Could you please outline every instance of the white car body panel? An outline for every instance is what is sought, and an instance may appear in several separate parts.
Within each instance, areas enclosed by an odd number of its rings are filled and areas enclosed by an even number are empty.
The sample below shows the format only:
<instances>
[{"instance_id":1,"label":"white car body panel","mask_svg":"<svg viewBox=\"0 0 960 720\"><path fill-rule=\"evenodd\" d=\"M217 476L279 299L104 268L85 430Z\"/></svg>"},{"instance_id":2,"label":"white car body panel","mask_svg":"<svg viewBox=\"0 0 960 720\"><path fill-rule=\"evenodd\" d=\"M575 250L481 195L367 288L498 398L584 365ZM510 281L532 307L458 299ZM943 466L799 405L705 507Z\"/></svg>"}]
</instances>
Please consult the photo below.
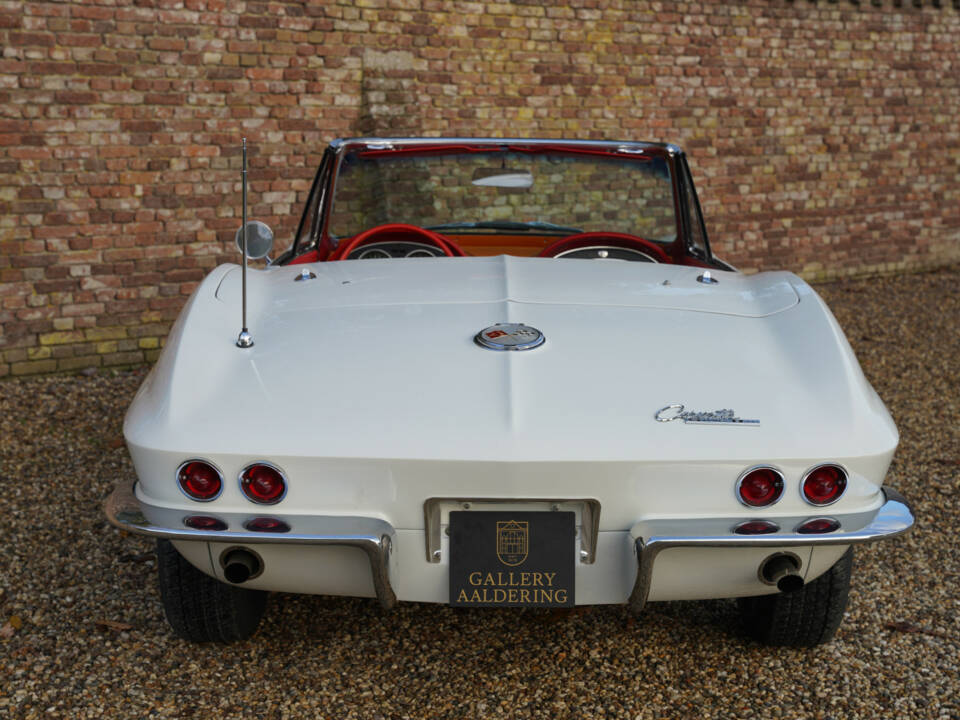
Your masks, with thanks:
<instances>
[{"instance_id":1,"label":"white car body panel","mask_svg":"<svg viewBox=\"0 0 960 720\"><path fill-rule=\"evenodd\" d=\"M184 453L191 445L204 454L235 451L239 439L234 418L268 414L271 426L250 431L250 452L293 457L308 449L311 457L454 460L545 461L717 461L755 458L758 444L774 459L872 456L894 449L898 435L883 405L870 388L831 314L808 286L792 274L724 275L721 285L709 287L724 310L746 309L743 297L759 297L765 311L756 317L705 311L694 268L633 263L603 263L511 258L510 263L538 265L546 285L555 271L564 279L563 265L586 265L584 285L622 279L624 268L655 289L670 277L678 297L671 302L660 289L648 307L633 293L632 304L564 302L559 286L552 302L523 302L507 298L472 302L430 301L423 287L418 302L375 303L360 292L354 304L304 306L291 292L322 294L328 275L343 276L345 269L315 265L317 287L293 282L295 267L250 272L250 326L257 331L257 346L240 354L233 345L238 302L227 302L230 268L218 268L201 285L126 421L125 431L133 446ZM532 353L487 353L472 343L475 332L496 322L523 322L543 330L547 343ZM760 419L759 427L717 427L651 422L655 411L671 402L702 410L733 406L742 417ZM405 265L430 264L440 284L502 265L497 259L423 260ZM392 266L402 280L425 282L421 267L411 278L401 263ZM770 297L793 296L789 303L770 302ZM390 265L389 261L367 261L362 265Z\"/></svg>"},{"instance_id":2,"label":"white car body panel","mask_svg":"<svg viewBox=\"0 0 960 720\"><path fill-rule=\"evenodd\" d=\"M841 464L849 474L848 489L829 514L874 512L883 502L881 484L899 438L892 420L863 374L834 318L810 286L791 273L714 273L720 283L700 284L698 268L677 265L503 257L349 261L248 270L248 323L257 343L246 351L236 348L241 283L236 266L219 266L198 287L174 328L162 355L131 406L123 428L139 478L135 496L152 507L190 512L261 513L239 490L238 475L251 461L270 460L289 478L287 496L274 509L288 517L315 515L377 517L396 529L390 562L390 581L399 600L448 602L446 540L436 563L425 557L424 502L431 498L593 498L601 503L595 563L576 563L577 604L625 603L638 569L635 544L647 522L673 517L737 522L757 516L772 519L822 515L800 497L800 478L823 461ZM728 597L776 592L758 579L756 567L778 547L678 549L664 551L654 568L649 600ZM257 546L266 567L249 588L364 596L375 594L369 571L355 548L286 546ZM780 468L787 484L783 499L761 513L742 506L733 491L738 475L759 461ZM478 331L497 322L521 322L542 330L547 342L532 352L490 352L472 341ZM226 481L222 495L209 504L192 502L174 481L177 466L194 457L219 467ZM699 412L727 408L759 425L703 425L655 421L656 411L674 403ZM197 567L222 579L219 544L178 541L177 548ZM845 547L798 549L807 581L829 568ZM293 280L305 268L318 276L304 283Z\"/></svg>"}]
</instances>

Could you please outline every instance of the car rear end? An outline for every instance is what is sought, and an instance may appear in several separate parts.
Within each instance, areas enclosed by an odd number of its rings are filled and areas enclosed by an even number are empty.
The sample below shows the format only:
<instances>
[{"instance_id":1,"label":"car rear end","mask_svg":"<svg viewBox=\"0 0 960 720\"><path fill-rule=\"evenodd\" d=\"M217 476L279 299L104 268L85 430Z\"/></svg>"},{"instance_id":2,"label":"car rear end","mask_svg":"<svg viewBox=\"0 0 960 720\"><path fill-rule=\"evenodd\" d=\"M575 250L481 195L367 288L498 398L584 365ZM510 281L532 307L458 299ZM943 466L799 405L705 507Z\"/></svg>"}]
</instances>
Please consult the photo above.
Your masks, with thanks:
<instances>
[{"instance_id":1,"label":"car rear end","mask_svg":"<svg viewBox=\"0 0 960 720\"><path fill-rule=\"evenodd\" d=\"M800 589L835 569L849 546L900 534L914 523L905 500L881 486L898 439L890 416L864 378L834 319L809 287L790 274L724 275L718 284L703 285L695 267L504 258L423 259L409 264L370 260L348 269L315 265L316 284L296 282L292 267L251 273L258 344L243 356L234 351L226 318L237 290L236 272L221 269L197 291L214 296L194 303L128 414L125 431L139 480L117 489L107 513L119 526L170 541L191 564L215 580L250 589L376 597L387 608L399 601L540 607L726 597L753 597ZM524 351L498 351L474 340L485 331L505 324L535 329L545 339Z\"/></svg>"}]
</instances>

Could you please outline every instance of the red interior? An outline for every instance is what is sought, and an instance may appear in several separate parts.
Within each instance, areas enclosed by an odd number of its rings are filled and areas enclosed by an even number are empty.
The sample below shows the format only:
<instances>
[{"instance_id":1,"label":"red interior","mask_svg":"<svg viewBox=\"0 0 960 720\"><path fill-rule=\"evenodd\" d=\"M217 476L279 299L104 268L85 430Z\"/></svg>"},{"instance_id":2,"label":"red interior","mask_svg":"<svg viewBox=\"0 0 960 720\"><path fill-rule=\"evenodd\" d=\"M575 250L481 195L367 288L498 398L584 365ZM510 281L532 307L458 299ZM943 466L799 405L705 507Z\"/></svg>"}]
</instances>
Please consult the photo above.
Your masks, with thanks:
<instances>
[{"instance_id":1,"label":"red interior","mask_svg":"<svg viewBox=\"0 0 960 720\"><path fill-rule=\"evenodd\" d=\"M376 242L412 242L430 244L440 249L447 257L510 255L524 257L551 257L561 252L597 245L604 245L643 252L661 263L705 267L710 265L688 254L682 242L676 241L669 244L656 243L637 236L614 232L588 232L559 237L555 234L455 231L444 234L406 223L388 223L368 229L351 237L340 238L336 247L325 234L314 248L290 260L286 264L299 264L345 259L360 246ZM625 158L620 148L585 145L569 145L562 142L542 144L509 140L503 145L475 144L468 141L452 144L448 142L424 143L409 146L373 145L356 150L359 155L366 157L412 154L421 155L436 155L491 152L491 148L529 154L562 153L621 157L639 163L648 162L665 151L655 148L632 152Z\"/></svg>"},{"instance_id":2,"label":"red interior","mask_svg":"<svg viewBox=\"0 0 960 720\"><path fill-rule=\"evenodd\" d=\"M358 247L376 242L393 241L404 241L424 243L434 245L442 250L447 257L464 256L464 252L451 240L433 231L416 226L402 223L388 223L367 230L358 234L348 241L342 243L330 256L327 260L338 260L346 258Z\"/></svg>"},{"instance_id":3,"label":"red interior","mask_svg":"<svg viewBox=\"0 0 960 720\"><path fill-rule=\"evenodd\" d=\"M391 223L372 228L349 238L342 238L337 248L331 248L325 243L289 261L289 265L341 260L363 245L377 242L404 241L431 244L439 248L449 257L511 255L521 257L551 257L560 252L596 245L603 245L636 250L649 254L661 263L703 267L709 267L706 263L686 254L674 256L669 253L672 247L664 247L640 237L622 233L606 232L580 233L564 237L529 234L491 233L458 233L442 234L412 225L400 223Z\"/></svg>"},{"instance_id":4,"label":"red interior","mask_svg":"<svg viewBox=\"0 0 960 720\"><path fill-rule=\"evenodd\" d=\"M663 249L652 242L637 236L622 233L606 232L585 232L561 238L547 246L539 253L539 257L553 257L560 253L592 246L601 245L640 251L652 256L659 262L669 264L673 262Z\"/></svg>"}]
</instances>

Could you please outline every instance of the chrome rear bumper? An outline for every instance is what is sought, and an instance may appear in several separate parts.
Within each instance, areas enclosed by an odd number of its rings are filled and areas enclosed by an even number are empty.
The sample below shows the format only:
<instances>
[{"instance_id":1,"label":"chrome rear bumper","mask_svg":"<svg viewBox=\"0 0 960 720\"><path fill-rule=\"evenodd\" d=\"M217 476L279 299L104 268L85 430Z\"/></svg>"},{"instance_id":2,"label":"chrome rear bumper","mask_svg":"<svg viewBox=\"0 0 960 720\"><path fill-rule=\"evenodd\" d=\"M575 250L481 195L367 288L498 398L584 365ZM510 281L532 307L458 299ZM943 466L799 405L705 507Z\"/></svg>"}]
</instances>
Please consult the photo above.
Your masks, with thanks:
<instances>
[{"instance_id":1,"label":"chrome rear bumper","mask_svg":"<svg viewBox=\"0 0 960 720\"><path fill-rule=\"evenodd\" d=\"M258 514L212 512L227 525L226 530L199 530L184 526L184 518L192 514L204 514L204 508L197 508L196 513L152 505L138 500L134 493L135 480L119 484L103 506L108 519L114 526L132 533L171 540L255 545L268 544L353 547L362 550L369 561L375 595L386 610L396 605L397 597L390 577L391 557L396 546L397 530L388 522L379 518L355 516L315 516L275 513L265 508L263 514L282 520L290 527L289 533L257 532L245 529L244 524ZM827 534L802 534L794 532L778 532L766 535L738 535L732 533L729 518L673 518L645 520L637 523L625 537L633 540L637 557L637 571L628 601L633 609L640 610L649 596L654 567L658 555L666 549L688 547L719 548L781 548L787 546L849 545L870 542L899 535L912 528L915 519L907 501L897 492L883 488L884 502L877 510L861 513L834 514L841 523L840 530ZM580 547L581 562L590 565L594 559L589 550L596 548L596 526L600 508L590 505L589 518L585 518L589 548ZM798 524L807 518L776 518L784 527L792 527L788 521L796 520ZM437 554L435 550L427 555L433 566ZM427 527L434 525L428 512Z\"/></svg>"},{"instance_id":2,"label":"chrome rear bumper","mask_svg":"<svg viewBox=\"0 0 960 720\"><path fill-rule=\"evenodd\" d=\"M173 540L245 544L265 544L348 546L361 549L369 559L376 596L382 607L389 609L396 605L397 599L389 579L389 558L395 539L395 530L388 522L377 518L346 516L312 516L284 515L266 511L262 514L284 521L291 528L287 533L256 532L244 529L244 523L257 515L234 513L215 513L227 526L226 530L197 530L185 526L182 519L189 514L205 514L201 511L193 513L152 506L137 499L134 493L135 480L119 483L105 503L104 510L109 521L118 528L137 534Z\"/></svg>"},{"instance_id":3,"label":"chrome rear bumper","mask_svg":"<svg viewBox=\"0 0 960 720\"><path fill-rule=\"evenodd\" d=\"M631 608L638 611L643 608L649 594L655 561L660 552L671 548L694 547L724 548L729 547L765 547L847 545L866 543L897 536L908 531L915 524L915 518L906 499L893 489L882 488L886 502L875 512L835 516L841 521L841 530L827 534L774 533L763 535L737 535L730 532L729 521L670 519L640 523L630 532L635 539L638 568L635 583L628 602ZM805 518L794 518L798 525Z\"/></svg>"}]
</instances>

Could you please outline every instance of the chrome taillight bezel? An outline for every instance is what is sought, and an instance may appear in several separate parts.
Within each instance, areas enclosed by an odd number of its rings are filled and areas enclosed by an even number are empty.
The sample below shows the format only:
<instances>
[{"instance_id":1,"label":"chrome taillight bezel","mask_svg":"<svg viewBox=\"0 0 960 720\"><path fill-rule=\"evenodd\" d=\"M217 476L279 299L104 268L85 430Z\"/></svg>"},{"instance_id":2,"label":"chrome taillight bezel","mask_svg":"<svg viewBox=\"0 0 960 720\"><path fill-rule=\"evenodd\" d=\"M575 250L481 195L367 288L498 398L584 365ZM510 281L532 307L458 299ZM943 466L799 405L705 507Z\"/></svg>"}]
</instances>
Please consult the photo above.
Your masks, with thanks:
<instances>
[{"instance_id":1,"label":"chrome taillight bezel","mask_svg":"<svg viewBox=\"0 0 960 720\"><path fill-rule=\"evenodd\" d=\"M733 534L748 536L760 536L774 534L780 531L780 525L772 520L761 519L743 521L735 525L732 529ZM754 532L747 531L750 526L756 526L763 527L764 531Z\"/></svg>"},{"instance_id":2,"label":"chrome taillight bezel","mask_svg":"<svg viewBox=\"0 0 960 720\"><path fill-rule=\"evenodd\" d=\"M802 498L805 502L812 506L819 507L826 507L834 504L840 500L844 495L849 485L849 473L843 466L838 463L832 462L822 462L808 469L802 476L799 485L799 491ZM825 467L832 467L839 470L843 479L842 487L838 495L834 498L826 502L815 502L808 497L805 488L806 481L813 473Z\"/></svg>"},{"instance_id":3,"label":"chrome taillight bezel","mask_svg":"<svg viewBox=\"0 0 960 720\"><path fill-rule=\"evenodd\" d=\"M808 535L823 535L837 532L841 527L840 521L836 518L828 516L817 516L808 518L797 525L794 530L794 533ZM830 525L829 529L812 531L814 530L804 529L816 522L826 522Z\"/></svg>"},{"instance_id":4,"label":"chrome taillight bezel","mask_svg":"<svg viewBox=\"0 0 960 720\"><path fill-rule=\"evenodd\" d=\"M222 495L225 485L224 475L221 469L214 463L206 459L194 457L182 462L177 468L175 472L175 482L181 493L191 501L204 503L213 501L217 499ZM217 474L220 484L219 491L214 495L208 498L198 498L190 494L183 486L180 479L181 471L188 465L196 462L202 463L212 468Z\"/></svg>"},{"instance_id":5,"label":"chrome taillight bezel","mask_svg":"<svg viewBox=\"0 0 960 720\"><path fill-rule=\"evenodd\" d=\"M193 530L208 532L222 532L228 530L228 524L220 518L212 515L200 515L192 514L184 517L182 521L185 526ZM204 526L199 526L194 523L198 520L209 520L214 521Z\"/></svg>"},{"instance_id":6,"label":"chrome taillight bezel","mask_svg":"<svg viewBox=\"0 0 960 720\"><path fill-rule=\"evenodd\" d=\"M278 466L268 461L255 461L245 465L237 476L238 486L243 497L257 505L264 506L268 506L275 505L283 500L286 496L289 490L289 479L285 472ZM247 471L256 466L266 466L277 472L280 476L283 484L283 492L276 498L272 500L259 500L247 493L244 486L244 475Z\"/></svg>"},{"instance_id":7,"label":"chrome taillight bezel","mask_svg":"<svg viewBox=\"0 0 960 720\"><path fill-rule=\"evenodd\" d=\"M272 534L283 534L292 531L289 523L282 519L269 516L258 516L246 520L243 524L244 529L253 532ZM261 525L264 523L274 523L273 527L265 527Z\"/></svg>"},{"instance_id":8,"label":"chrome taillight bezel","mask_svg":"<svg viewBox=\"0 0 960 720\"><path fill-rule=\"evenodd\" d=\"M770 507L778 503L783 497L785 493L786 480L783 472L774 466L766 464L760 464L748 468L743 471L738 478L735 485L735 495L740 504L751 509L764 508ZM752 504L746 501L741 494L741 487L744 480L752 473L759 470L769 470L776 474L779 479L779 488L778 493L774 499L770 502L765 504Z\"/></svg>"}]
</instances>

